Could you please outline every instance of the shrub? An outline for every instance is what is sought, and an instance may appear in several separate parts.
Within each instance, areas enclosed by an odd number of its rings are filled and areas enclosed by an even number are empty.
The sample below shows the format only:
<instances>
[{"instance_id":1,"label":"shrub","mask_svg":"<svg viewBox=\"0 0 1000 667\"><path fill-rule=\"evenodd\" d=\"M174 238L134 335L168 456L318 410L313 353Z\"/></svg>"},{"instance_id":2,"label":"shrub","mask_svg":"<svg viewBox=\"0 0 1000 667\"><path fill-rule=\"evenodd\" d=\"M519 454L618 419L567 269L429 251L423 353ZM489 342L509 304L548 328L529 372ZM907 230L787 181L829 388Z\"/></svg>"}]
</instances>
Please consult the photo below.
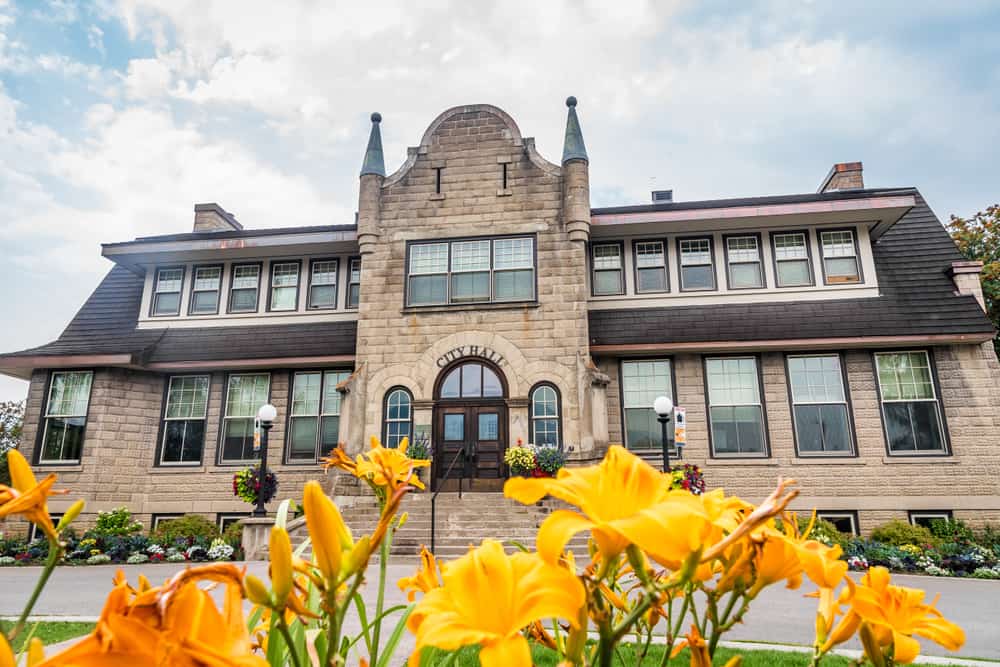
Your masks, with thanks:
<instances>
[{"instance_id":1,"label":"shrub","mask_svg":"<svg viewBox=\"0 0 1000 667\"><path fill-rule=\"evenodd\" d=\"M1000 554L1000 528L997 528L990 524L986 524L979 533L976 538L976 542L981 545L988 548L992 548L996 553Z\"/></svg>"},{"instance_id":2,"label":"shrub","mask_svg":"<svg viewBox=\"0 0 1000 667\"><path fill-rule=\"evenodd\" d=\"M412 459L430 459L430 446L429 439L425 437L420 437L410 442L407 449L407 456Z\"/></svg>"},{"instance_id":3,"label":"shrub","mask_svg":"<svg viewBox=\"0 0 1000 667\"><path fill-rule=\"evenodd\" d=\"M0 557L0 566L6 566L13 565L18 561L14 557L5 555Z\"/></svg>"},{"instance_id":4,"label":"shrub","mask_svg":"<svg viewBox=\"0 0 1000 667\"><path fill-rule=\"evenodd\" d=\"M925 527L911 524L898 520L893 520L876 528L871 535L872 540L896 547L907 545L933 545L941 542Z\"/></svg>"},{"instance_id":5,"label":"shrub","mask_svg":"<svg viewBox=\"0 0 1000 667\"><path fill-rule=\"evenodd\" d=\"M554 476L565 463L565 456L562 451L554 447L539 447L535 454L537 466L543 471Z\"/></svg>"},{"instance_id":6,"label":"shrub","mask_svg":"<svg viewBox=\"0 0 1000 667\"><path fill-rule=\"evenodd\" d=\"M936 519L931 521L929 530L933 536L943 542L968 543L972 543L976 541L976 537L972 529L967 526L962 520L952 520Z\"/></svg>"},{"instance_id":7,"label":"shrub","mask_svg":"<svg viewBox=\"0 0 1000 667\"><path fill-rule=\"evenodd\" d=\"M220 535L215 523L200 515L189 514L179 518L161 522L153 534L154 540L162 544L173 544L180 539L186 546L197 542L209 543Z\"/></svg>"},{"instance_id":8,"label":"shrub","mask_svg":"<svg viewBox=\"0 0 1000 667\"><path fill-rule=\"evenodd\" d=\"M817 517L809 534L807 537L821 542L829 546L838 545L846 552L846 547L852 536L845 535L839 532L835 526L831 522ZM808 526L812 516L797 516L799 531L804 532Z\"/></svg>"},{"instance_id":9,"label":"shrub","mask_svg":"<svg viewBox=\"0 0 1000 667\"><path fill-rule=\"evenodd\" d=\"M24 551L26 544L24 539L14 537L9 538L0 538L0 556L11 556Z\"/></svg>"},{"instance_id":10,"label":"shrub","mask_svg":"<svg viewBox=\"0 0 1000 667\"><path fill-rule=\"evenodd\" d=\"M140 564L148 562L149 558L146 554L142 553L134 553L127 558L126 563L129 564Z\"/></svg>"},{"instance_id":11,"label":"shrub","mask_svg":"<svg viewBox=\"0 0 1000 667\"><path fill-rule=\"evenodd\" d=\"M96 554L86 559L86 562L89 565L95 565L106 564L111 562L111 557L105 554Z\"/></svg>"},{"instance_id":12,"label":"shrub","mask_svg":"<svg viewBox=\"0 0 1000 667\"><path fill-rule=\"evenodd\" d=\"M1000 579L1000 568L980 567L973 571L970 576L975 578L986 579Z\"/></svg>"},{"instance_id":13,"label":"shrub","mask_svg":"<svg viewBox=\"0 0 1000 667\"><path fill-rule=\"evenodd\" d=\"M143 528L140 523L132 520L131 514L127 507L121 506L105 512L98 512L96 523L91 532L100 536L122 536L131 534L139 531Z\"/></svg>"},{"instance_id":14,"label":"shrub","mask_svg":"<svg viewBox=\"0 0 1000 667\"><path fill-rule=\"evenodd\" d=\"M240 548L242 541L243 524L235 522L228 525L222 534L222 537L227 543L235 548Z\"/></svg>"}]
</instances>

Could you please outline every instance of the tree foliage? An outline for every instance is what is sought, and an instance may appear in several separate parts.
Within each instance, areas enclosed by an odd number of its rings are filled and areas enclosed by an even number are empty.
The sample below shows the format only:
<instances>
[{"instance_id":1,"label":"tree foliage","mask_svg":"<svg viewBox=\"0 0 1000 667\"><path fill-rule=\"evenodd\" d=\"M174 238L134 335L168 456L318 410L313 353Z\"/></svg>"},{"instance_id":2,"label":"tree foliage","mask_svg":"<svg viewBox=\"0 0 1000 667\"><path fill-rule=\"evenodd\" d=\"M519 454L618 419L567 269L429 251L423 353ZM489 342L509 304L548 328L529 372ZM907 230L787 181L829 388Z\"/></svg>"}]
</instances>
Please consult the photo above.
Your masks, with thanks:
<instances>
[{"instance_id":1,"label":"tree foliage","mask_svg":"<svg viewBox=\"0 0 1000 667\"><path fill-rule=\"evenodd\" d=\"M983 261L982 282L987 314L995 326L1000 330L1000 204L995 204L967 219L952 215L948 228L960 251L967 259ZM995 349L1000 357L1000 335L994 339Z\"/></svg>"},{"instance_id":2,"label":"tree foliage","mask_svg":"<svg viewBox=\"0 0 1000 667\"><path fill-rule=\"evenodd\" d=\"M24 401L9 401L0 403L0 484L9 484L9 477L6 452L17 447L20 443L23 426L24 408Z\"/></svg>"}]
</instances>

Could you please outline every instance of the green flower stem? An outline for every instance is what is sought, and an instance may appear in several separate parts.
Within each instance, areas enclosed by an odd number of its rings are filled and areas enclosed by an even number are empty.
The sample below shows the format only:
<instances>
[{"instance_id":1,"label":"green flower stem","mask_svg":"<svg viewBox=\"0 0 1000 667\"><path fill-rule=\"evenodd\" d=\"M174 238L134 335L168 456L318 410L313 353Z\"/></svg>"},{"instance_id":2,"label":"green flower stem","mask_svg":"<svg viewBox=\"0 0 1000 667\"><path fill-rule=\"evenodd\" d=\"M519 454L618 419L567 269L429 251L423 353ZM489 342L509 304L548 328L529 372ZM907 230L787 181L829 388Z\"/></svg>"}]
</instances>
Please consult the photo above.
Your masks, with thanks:
<instances>
[{"instance_id":1,"label":"green flower stem","mask_svg":"<svg viewBox=\"0 0 1000 667\"><path fill-rule=\"evenodd\" d=\"M54 569L58 563L64 552L63 545L56 539L49 537L49 552L44 569L35 586L33 592L14 627L8 637L11 644L23 629L32 610Z\"/></svg>"},{"instance_id":2,"label":"green flower stem","mask_svg":"<svg viewBox=\"0 0 1000 667\"><path fill-rule=\"evenodd\" d=\"M328 629L328 652L327 665L338 664L333 661L338 655L343 623L351 602L363 581L364 570L356 575L348 592L344 599L343 606L336 607L336 585L328 594L328 608L334 610L330 615L330 623Z\"/></svg>"},{"instance_id":3,"label":"green flower stem","mask_svg":"<svg viewBox=\"0 0 1000 667\"><path fill-rule=\"evenodd\" d=\"M380 547L379 579L375 615L375 623L372 633L371 665L377 665L380 648L380 643L385 587L387 575L387 567L394 530L393 526L390 522Z\"/></svg>"},{"instance_id":4,"label":"green flower stem","mask_svg":"<svg viewBox=\"0 0 1000 667\"><path fill-rule=\"evenodd\" d=\"M672 653L674 644L680 633L683 621L688 609L691 605L691 590L685 591L684 600L677 621L676 626L672 626L672 599L667 621L668 635L667 643L664 654L660 663L660 667L666 667L670 659L670 654Z\"/></svg>"},{"instance_id":5,"label":"green flower stem","mask_svg":"<svg viewBox=\"0 0 1000 667\"><path fill-rule=\"evenodd\" d=\"M278 615L278 627L284 639L290 655L294 667L302 667L286 622L284 616L283 610L271 612Z\"/></svg>"}]
</instances>

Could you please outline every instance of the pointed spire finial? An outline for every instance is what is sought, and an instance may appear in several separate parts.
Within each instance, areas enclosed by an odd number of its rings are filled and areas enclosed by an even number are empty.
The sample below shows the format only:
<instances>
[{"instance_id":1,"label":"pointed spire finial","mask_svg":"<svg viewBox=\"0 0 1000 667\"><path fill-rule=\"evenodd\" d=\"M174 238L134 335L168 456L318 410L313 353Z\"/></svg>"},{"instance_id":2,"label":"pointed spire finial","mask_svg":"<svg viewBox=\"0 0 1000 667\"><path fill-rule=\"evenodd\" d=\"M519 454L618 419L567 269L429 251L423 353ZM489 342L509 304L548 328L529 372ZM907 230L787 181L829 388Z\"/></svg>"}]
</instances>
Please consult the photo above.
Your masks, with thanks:
<instances>
[{"instance_id":1,"label":"pointed spire finial","mask_svg":"<svg viewBox=\"0 0 1000 667\"><path fill-rule=\"evenodd\" d=\"M578 159L590 162L589 161L582 133L576 111L577 99L573 96L569 96L566 101L568 109L568 114L565 135L562 163L565 164L571 160Z\"/></svg>"},{"instance_id":2,"label":"pointed spire finial","mask_svg":"<svg viewBox=\"0 0 1000 667\"><path fill-rule=\"evenodd\" d=\"M380 129L380 124L382 117L380 113L376 112L371 114L372 126L361 172L361 175L372 174L384 177L385 175L384 161Z\"/></svg>"}]
</instances>

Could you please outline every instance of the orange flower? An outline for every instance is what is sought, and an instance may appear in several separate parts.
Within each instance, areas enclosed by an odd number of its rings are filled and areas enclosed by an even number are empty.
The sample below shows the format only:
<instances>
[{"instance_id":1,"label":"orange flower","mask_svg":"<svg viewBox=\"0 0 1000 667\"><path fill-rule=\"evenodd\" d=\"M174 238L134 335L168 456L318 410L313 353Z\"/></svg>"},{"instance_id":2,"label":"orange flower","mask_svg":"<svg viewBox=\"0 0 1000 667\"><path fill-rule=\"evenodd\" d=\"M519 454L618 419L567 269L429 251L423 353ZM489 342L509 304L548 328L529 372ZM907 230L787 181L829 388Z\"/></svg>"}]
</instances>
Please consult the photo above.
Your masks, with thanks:
<instances>
[{"instance_id":1,"label":"orange flower","mask_svg":"<svg viewBox=\"0 0 1000 667\"><path fill-rule=\"evenodd\" d=\"M17 514L34 523L49 539L57 539L57 534L47 508L47 498L52 495L68 492L52 490L57 477L52 473L39 483L36 479L24 457L15 449L6 453L12 486L0 485L0 518Z\"/></svg>"},{"instance_id":2,"label":"orange flower","mask_svg":"<svg viewBox=\"0 0 1000 667\"><path fill-rule=\"evenodd\" d=\"M440 588L439 567L434 556L425 546L421 552L421 565L413 576L398 579L399 590L406 591L410 602L414 601L417 591L426 593L435 588Z\"/></svg>"},{"instance_id":3,"label":"orange flower","mask_svg":"<svg viewBox=\"0 0 1000 667\"><path fill-rule=\"evenodd\" d=\"M409 458L406 454L409 439L404 437L397 448L384 448L376 436L371 436L370 449L366 454L359 454L353 462L340 445L329 456L321 459L325 468L337 467L367 482L378 492L383 492L387 489L391 492L406 484L423 490L424 486L413 472L417 468L430 466L430 460Z\"/></svg>"}]
</instances>

